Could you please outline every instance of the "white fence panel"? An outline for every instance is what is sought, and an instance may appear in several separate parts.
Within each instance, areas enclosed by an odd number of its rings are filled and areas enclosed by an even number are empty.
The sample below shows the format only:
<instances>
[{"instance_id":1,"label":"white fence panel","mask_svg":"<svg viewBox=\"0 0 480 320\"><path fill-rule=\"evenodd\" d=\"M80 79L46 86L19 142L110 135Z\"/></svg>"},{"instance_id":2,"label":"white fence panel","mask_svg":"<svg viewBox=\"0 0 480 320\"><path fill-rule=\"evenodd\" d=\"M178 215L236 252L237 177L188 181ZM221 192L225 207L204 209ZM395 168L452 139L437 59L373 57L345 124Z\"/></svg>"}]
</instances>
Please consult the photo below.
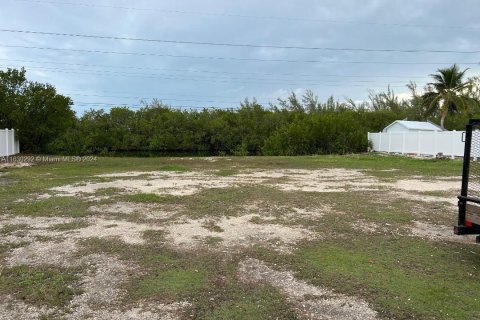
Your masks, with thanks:
<instances>
[{"instance_id":1,"label":"white fence panel","mask_svg":"<svg viewBox=\"0 0 480 320\"><path fill-rule=\"evenodd\" d=\"M439 153L452 157L463 156L464 150L464 143L462 140L464 132L460 131L428 132L420 132L414 132L368 133L368 138L372 144L372 151L407 154L428 155L435 156ZM480 157L480 150L478 154L471 154L475 157ZM473 135L480 135L480 131L475 131Z\"/></svg>"},{"instance_id":2,"label":"white fence panel","mask_svg":"<svg viewBox=\"0 0 480 320\"><path fill-rule=\"evenodd\" d=\"M399 153L403 153L403 135L400 133L396 132L392 132L389 137L389 140L390 152Z\"/></svg>"},{"instance_id":3,"label":"white fence panel","mask_svg":"<svg viewBox=\"0 0 480 320\"><path fill-rule=\"evenodd\" d=\"M15 130L3 129L4 130L0 130L0 156L8 156L16 154L20 152L20 147L18 139L15 134Z\"/></svg>"}]
</instances>

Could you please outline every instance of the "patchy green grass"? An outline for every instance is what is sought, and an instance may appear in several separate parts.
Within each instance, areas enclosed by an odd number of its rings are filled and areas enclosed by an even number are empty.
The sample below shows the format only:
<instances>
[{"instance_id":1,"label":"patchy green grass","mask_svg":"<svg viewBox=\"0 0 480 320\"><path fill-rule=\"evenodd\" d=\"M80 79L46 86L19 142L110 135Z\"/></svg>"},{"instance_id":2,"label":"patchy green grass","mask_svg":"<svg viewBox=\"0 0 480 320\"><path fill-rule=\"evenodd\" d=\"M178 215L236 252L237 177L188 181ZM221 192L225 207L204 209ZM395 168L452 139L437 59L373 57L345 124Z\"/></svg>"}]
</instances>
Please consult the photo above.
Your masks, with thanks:
<instances>
[{"instance_id":1,"label":"patchy green grass","mask_svg":"<svg viewBox=\"0 0 480 320\"><path fill-rule=\"evenodd\" d=\"M480 249L469 245L447 244L432 243L413 238L395 238L383 236L362 236L342 242L325 241L306 245L293 256L292 264L300 276L317 285L326 285L346 294L367 296L382 316L389 318L404 319L418 318L423 319L473 319L480 314L480 292L476 289L480 280L480 276L474 267L480 265Z\"/></svg>"},{"instance_id":2,"label":"patchy green grass","mask_svg":"<svg viewBox=\"0 0 480 320\"><path fill-rule=\"evenodd\" d=\"M189 269L185 270L160 270L146 276L138 281L131 293L134 296L141 299L169 296L170 297L177 298L190 295L205 286L207 279L206 275L202 272L195 269Z\"/></svg>"},{"instance_id":3,"label":"patchy green grass","mask_svg":"<svg viewBox=\"0 0 480 320\"><path fill-rule=\"evenodd\" d=\"M409 213L402 213L390 211L375 211L371 212L367 212L364 216L369 220L379 223L407 223L412 221L415 217L413 214Z\"/></svg>"},{"instance_id":4,"label":"patchy green grass","mask_svg":"<svg viewBox=\"0 0 480 320\"><path fill-rule=\"evenodd\" d=\"M11 294L16 298L31 304L61 307L67 305L74 296L81 293L78 289L75 289L75 281L78 280L73 271L41 267L16 266L9 268L5 268L1 270L0 279L0 293L5 294Z\"/></svg>"},{"instance_id":5,"label":"patchy green grass","mask_svg":"<svg viewBox=\"0 0 480 320\"><path fill-rule=\"evenodd\" d=\"M126 293L121 307L133 307L145 302L158 303L189 301L193 305L184 315L199 319L296 319L294 309L276 289L268 286L241 284L236 274L239 262L247 257L258 257L276 268L292 270L300 278L310 283L366 299L382 318L407 319L477 319L480 313L479 275L480 250L476 245L429 241L402 235L413 219L452 226L455 219L455 208L448 204L399 199L388 190L319 193L296 191L281 191L273 186L255 185L205 189L189 196L178 196L150 194L128 194L117 188L101 189L94 195L110 197L98 202L89 202L81 197L53 197L48 199L34 200L38 194L53 193L48 189L68 184L109 181L117 179L96 175L129 171L202 172L219 177L231 177L249 170L306 169L343 168L360 170L383 181L392 181L419 175L426 179L438 177L460 177L462 161L426 160L368 154L363 155L293 157L217 157L215 162L200 158L99 158L96 162L74 163L56 163L28 168L8 169L3 179L9 183L0 183L0 199L2 213L17 216L42 217L86 217L94 214L87 209L92 205L113 204L118 201L142 203L169 208L178 213L173 219L186 218L205 219L204 227L219 236L205 238L206 249L180 250L169 245L164 231L150 230L143 232L144 245L126 245L123 241L93 238L82 241L78 257L93 253L100 253L119 258L136 268L121 285ZM256 214L250 222L258 224L269 223L308 228L322 236L322 241L302 241L291 255L282 254L264 246L255 245L251 248L226 252L222 246L222 228L215 223L220 217ZM1 269L0 294L9 294L32 304L64 307L78 291L79 284L71 269L19 267ZM149 219L140 213L126 214L107 213L114 226L115 219L156 224L170 223L161 219ZM0 237L22 232L29 232L28 225L6 223L0 230ZM358 221L380 225L384 233L363 234L354 228ZM53 225L50 229L64 232L89 226L83 219L69 223ZM314 211L323 210L324 217L316 218L294 214L293 208L307 208ZM0 243L0 259L6 258L12 249L26 244ZM453 196L447 191L431 191L414 194L447 197ZM127 177L121 179L145 179L145 177Z\"/></svg>"},{"instance_id":6,"label":"patchy green grass","mask_svg":"<svg viewBox=\"0 0 480 320\"><path fill-rule=\"evenodd\" d=\"M127 246L117 241L101 239L89 239L83 243L86 251L82 254L97 252L114 254L128 261L134 261L142 268L141 275L132 277L125 287L128 293L124 304L131 304L137 301L159 301L166 302L187 300L195 302L192 311L196 319L296 319L291 305L274 289L268 286L252 287L239 283L236 275L238 262L237 258L226 261L217 253L199 251L177 252L162 246L155 245L139 246Z\"/></svg>"},{"instance_id":7,"label":"patchy green grass","mask_svg":"<svg viewBox=\"0 0 480 320\"><path fill-rule=\"evenodd\" d=\"M236 320L259 319L278 319L293 320L297 318L291 306L275 289L268 286L261 286L257 288L248 287L231 284L224 287L222 291L222 295L212 301L203 301L196 311L199 319L218 320L231 319Z\"/></svg>"},{"instance_id":8,"label":"patchy green grass","mask_svg":"<svg viewBox=\"0 0 480 320\"><path fill-rule=\"evenodd\" d=\"M205 239L205 244L212 246L216 246L220 244L223 240L223 238L214 236L207 236Z\"/></svg>"},{"instance_id":9,"label":"patchy green grass","mask_svg":"<svg viewBox=\"0 0 480 320\"><path fill-rule=\"evenodd\" d=\"M77 197L54 197L47 199L37 200L29 202L11 203L6 203L4 213L12 213L16 215L35 217L85 217L90 215L87 209L91 205L87 202Z\"/></svg>"},{"instance_id":10,"label":"patchy green grass","mask_svg":"<svg viewBox=\"0 0 480 320\"><path fill-rule=\"evenodd\" d=\"M17 248L23 247L29 244L29 242L23 241L25 242L9 243L0 243L0 260L11 250ZM0 271L1 273L1 268Z\"/></svg>"},{"instance_id":11,"label":"patchy green grass","mask_svg":"<svg viewBox=\"0 0 480 320\"><path fill-rule=\"evenodd\" d=\"M0 228L0 234L5 235L9 235L20 231L21 232L30 229L30 226L26 224L7 224Z\"/></svg>"},{"instance_id":12,"label":"patchy green grass","mask_svg":"<svg viewBox=\"0 0 480 320\"><path fill-rule=\"evenodd\" d=\"M219 226L218 226L214 220L206 220L203 224L202 226L208 230L212 231L213 232L218 232L220 233L225 231Z\"/></svg>"},{"instance_id":13,"label":"patchy green grass","mask_svg":"<svg viewBox=\"0 0 480 320\"><path fill-rule=\"evenodd\" d=\"M104 188L96 190L94 194L97 197L113 197L123 193L125 190L121 188L111 187L109 188Z\"/></svg>"},{"instance_id":14,"label":"patchy green grass","mask_svg":"<svg viewBox=\"0 0 480 320\"><path fill-rule=\"evenodd\" d=\"M252 217L249 221L256 224L261 224L265 221L259 216L255 216L253 217Z\"/></svg>"},{"instance_id":15,"label":"patchy green grass","mask_svg":"<svg viewBox=\"0 0 480 320\"><path fill-rule=\"evenodd\" d=\"M176 301L198 295L206 286L211 277L215 274L214 270L217 268L215 259L201 252L175 252L154 241L150 241L148 245L142 246L126 245L119 241L92 238L83 242L84 254L101 252L118 256L123 259L136 262L142 269L140 275L132 277L125 286L128 290L128 300L145 300ZM149 231L143 234L151 239L157 234Z\"/></svg>"},{"instance_id":16,"label":"patchy green grass","mask_svg":"<svg viewBox=\"0 0 480 320\"><path fill-rule=\"evenodd\" d=\"M137 193L139 194L134 194L126 196L125 199L127 201L139 203L151 203L162 202L163 198L162 196L156 194L150 193Z\"/></svg>"},{"instance_id":17,"label":"patchy green grass","mask_svg":"<svg viewBox=\"0 0 480 320\"><path fill-rule=\"evenodd\" d=\"M156 243L161 243L165 242L165 231L161 230L147 230L143 233L143 237L147 242L155 244Z\"/></svg>"},{"instance_id":18,"label":"patchy green grass","mask_svg":"<svg viewBox=\"0 0 480 320\"><path fill-rule=\"evenodd\" d=\"M136 300L144 300L179 301L197 296L206 288L210 279L214 274L213 270L214 266L204 257L197 257L190 260L186 254L180 255L165 251L165 254L159 254L148 257L142 257L141 262L146 269L146 273L139 277L134 277L130 282L128 286L129 298Z\"/></svg>"}]
</instances>

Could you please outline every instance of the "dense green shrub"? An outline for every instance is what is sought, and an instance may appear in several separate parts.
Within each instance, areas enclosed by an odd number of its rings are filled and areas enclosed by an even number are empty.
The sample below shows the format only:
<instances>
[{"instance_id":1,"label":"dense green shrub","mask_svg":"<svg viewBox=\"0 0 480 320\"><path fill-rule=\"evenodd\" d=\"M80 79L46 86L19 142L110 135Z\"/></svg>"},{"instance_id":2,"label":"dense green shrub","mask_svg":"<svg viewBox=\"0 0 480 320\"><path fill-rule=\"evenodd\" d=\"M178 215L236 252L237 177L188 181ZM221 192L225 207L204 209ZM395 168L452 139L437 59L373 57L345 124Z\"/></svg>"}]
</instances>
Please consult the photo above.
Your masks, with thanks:
<instances>
[{"instance_id":1,"label":"dense green shrub","mask_svg":"<svg viewBox=\"0 0 480 320\"><path fill-rule=\"evenodd\" d=\"M367 132L382 128L396 118L393 113L358 111L349 110L343 111L322 111L311 113L292 111L266 109L257 105L253 107L242 107L237 110L207 110L186 112L160 106L146 107L136 111L132 111L125 108L114 108L108 113L101 111L91 111L84 114L73 127L49 144L47 150L52 153L77 154L143 154L148 153L168 155L298 155L361 152L368 150Z\"/></svg>"},{"instance_id":2,"label":"dense green shrub","mask_svg":"<svg viewBox=\"0 0 480 320\"><path fill-rule=\"evenodd\" d=\"M409 86L413 97L409 100L399 100L392 90L378 93L370 92L368 101L357 103L351 100L340 102L331 97L325 102L320 102L311 90L300 98L293 93L285 100L279 99L277 105L261 106L255 101L246 100L236 109L220 109L206 108L201 111L188 111L171 108L156 100L137 110L121 107L87 111L78 119L70 107L74 103L70 98L57 94L54 86L27 81L24 69L0 71L0 128L13 128L18 129L22 151L27 152L80 155L90 154L107 155L243 155L301 155L364 152L368 147L367 132L378 132L395 120L407 118L411 120L438 120L441 114L437 111L428 113L424 102L412 82ZM468 115L457 112L450 114L445 123L447 128L461 130L469 118L478 114L479 110L472 109ZM479 90L471 96L478 101L480 95Z\"/></svg>"}]
</instances>

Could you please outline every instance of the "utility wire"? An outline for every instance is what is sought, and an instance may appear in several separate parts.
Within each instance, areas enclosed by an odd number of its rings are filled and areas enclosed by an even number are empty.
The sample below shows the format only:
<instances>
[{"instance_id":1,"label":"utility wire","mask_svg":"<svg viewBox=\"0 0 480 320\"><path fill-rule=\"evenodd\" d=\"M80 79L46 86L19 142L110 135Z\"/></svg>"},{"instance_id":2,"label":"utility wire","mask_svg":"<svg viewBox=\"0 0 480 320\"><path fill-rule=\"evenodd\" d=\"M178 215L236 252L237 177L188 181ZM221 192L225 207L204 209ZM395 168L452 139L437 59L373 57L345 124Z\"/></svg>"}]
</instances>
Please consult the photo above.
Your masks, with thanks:
<instances>
[{"instance_id":1,"label":"utility wire","mask_svg":"<svg viewBox=\"0 0 480 320\"><path fill-rule=\"evenodd\" d=\"M186 95L182 93L181 96L195 97L200 98L208 98L229 99L234 99L243 100L247 97L228 97L222 96L202 95L198 95L190 94ZM126 93L124 92L120 92L100 90L96 90L96 92L108 94L120 95ZM65 93L72 92L78 92L82 93L86 91L85 89L79 90L60 90L60 89L57 91L62 92L67 92ZM150 94L142 93L130 93L130 94L138 96L146 96ZM163 95L168 95L170 96L175 95L179 95L176 93L165 93L164 91ZM266 99L275 99L277 98L269 97L257 97L255 98Z\"/></svg>"},{"instance_id":2,"label":"utility wire","mask_svg":"<svg viewBox=\"0 0 480 320\"><path fill-rule=\"evenodd\" d=\"M451 65L455 63L466 65L478 65L480 62L403 62L381 61L333 61L311 60L297 60L275 59L246 58L228 57L202 56L179 55L138 52L126 52L112 51L92 50L82 49L64 48L42 47L35 46L13 45L0 44L0 47L13 48L27 49L72 52L90 53L99 54L133 55L138 56L151 56L158 57L181 58L196 59L219 60L247 61L260 62L274 62L297 63L312 63L335 64L375 64L398 65Z\"/></svg>"},{"instance_id":3,"label":"utility wire","mask_svg":"<svg viewBox=\"0 0 480 320\"><path fill-rule=\"evenodd\" d=\"M425 76L403 76L381 75L354 75L332 74L308 74L286 73L260 73L242 72L220 71L189 69L178 69L162 68L150 67L128 66L120 65L122 66L110 65L87 64L79 63L71 63L55 61L21 60L23 59L8 59L0 58L0 61L20 62L44 64L63 65L72 66L106 68L140 70L156 70L198 73L205 74L214 74L237 75L282 76L305 77L313 77L321 75L323 77L355 78L396 78L394 79L405 78L409 79L418 78L425 78Z\"/></svg>"},{"instance_id":4,"label":"utility wire","mask_svg":"<svg viewBox=\"0 0 480 320\"><path fill-rule=\"evenodd\" d=\"M97 39L108 40L135 41L141 42L181 44L193 45L214 46L234 47L257 48L280 49L314 50L333 51L345 51L368 52L385 52L408 53L446 53L469 54L475 54L480 53L480 50L463 51L455 50L442 50L420 49L381 49L359 48L322 47L289 46L275 45L245 44L213 42L190 41L161 39L141 38L118 36L106 36L87 34L81 34L37 31L12 29L0 29L0 32L11 33L57 36L62 37L71 37Z\"/></svg>"},{"instance_id":5,"label":"utility wire","mask_svg":"<svg viewBox=\"0 0 480 320\"><path fill-rule=\"evenodd\" d=\"M208 103L214 103L237 104L243 101L226 101L208 100L186 99L171 98L165 97L161 98L157 97L152 97L130 96L121 96L109 95L87 94L63 93L69 96L91 97L108 98L126 99L145 100L152 100L157 99L160 101L166 101L185 102ZM257 103L261 103L268 104L268 101L257 101ZM243 98L238 100L243 100Z\"/></svg>"},{"instance_id":6,"label":"utility wire","mask_svg":"<svg viewBox=\"0 0 480 320\"><path fill-rule=\"evenodd\" d=\"M362 87L367 88L366 85L360 85L355 83L366 83L372 85L384 85L384 83L369 81L350 81L355 84L342 83L338 81L322 82L318 81L314 82L291 83L279 81L268 82L258 81L238 81L233 79L229 80L222 80L203 78L193 78L158 76L154 77L148 76L139 76L145 78L167 80L174 80L187 81L202 82L225 83L231 83L231 82L247 84L255 83L264 84L281 84L294 86L299 85L306 85L312 87L326 86L329 87L343 87L347 86L352 87ZM95 72L67 71L60 69L39 68L33 67L30 69L36 69L48 71L56 73L67 74L73 74L109 76L136 77L135 76L116 73ZM405 86L398 86L392 85L391 88L402 88ZM0 66L1 67L10 67L8 66ZM399 84L403 82L395 82Z\"/></svg>"},{"instance_id":7,"label":"utility wire","mask_svg":"<svg viewBox=\"0 0 480 320\"><path fill-rule=\"evenodd\" d=\"M391 23L368 22L360 21L347 21L328 19L317 19L305 17L288 17L267 15L261 16L226 13L205 12L178 10L173 10L150 8L129 7L125 6L97 4L95 3L73 2L47 1L32 0L13 0L16 2L21 2L43 4L47 4L84 7L101 8L118 9L130 11L136 11L145 12L175 14L190 15L211 16L233 18L239 18L263 20L305 21L312 22L343 24L362 25L388 27L403 27L416 28L420 27L435 28L458 29L478 29L480 26L462 26L447 24L438 25L428 24Z\"/></svg>"},{"instance_id":8,"label":"utility wire","mask_svg":"<svg viewBox=\"0 0 480 320\"><path fill-rule=\"evenodd\" d=\"M79 102L73 104L78 107L81 106L87 107L90 106L96 106L113 108L116 107L125 107L134 109L138 109L150 107L147 105L130 104L120 103L111 103L91 102ZM184 108L187 109L194 109L201 110L205 109L222 110L237 110L239 107L232 108L234 107L205 107L199 106L177 105L165 105L164 107L180 109Z\"/></svg>"},{"instance_id":9,"label":"utility wire","mask_svg":"<svg viewBox=\"0 0 480 320\"><path fill-rule=\"evenodd\" d=\"M314 85L320 83L344 83L343 80L329 80L307 79L282 79L260 78L232 78L228 77L224 79L214 78L188 77L184 77L173 74L160 74L138 73L132 73L120 71L102 70L85 70L43 67L34 66L14 65L11 64L7 65L0 65L0 67L9 67L18 68L25 67L29 69L50 71L62 73L83 74L91 74L103 76L111 76L136 77L153 79L176 80L200 81L226 83L234 81L237 83L282 83L295 81L295 83L313 84ZM374 80L347 80L351 83L369 83L373 84L378 83L384 84ZM389 81L390 84L404 84L406 81Z\"/></svg>"}]
</instances>

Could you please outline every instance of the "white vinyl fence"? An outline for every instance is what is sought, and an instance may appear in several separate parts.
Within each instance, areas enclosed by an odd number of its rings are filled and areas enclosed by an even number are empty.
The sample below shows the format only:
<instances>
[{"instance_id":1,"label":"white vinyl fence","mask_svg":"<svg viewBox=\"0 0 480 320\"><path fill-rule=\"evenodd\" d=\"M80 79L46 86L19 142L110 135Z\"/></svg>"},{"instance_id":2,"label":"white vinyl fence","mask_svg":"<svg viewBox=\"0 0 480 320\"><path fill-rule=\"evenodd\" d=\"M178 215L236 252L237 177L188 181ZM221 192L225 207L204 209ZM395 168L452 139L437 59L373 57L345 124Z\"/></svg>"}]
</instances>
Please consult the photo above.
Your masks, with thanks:
<instances>
[{"instance_id":1,"label":"white vinyl fence","mask_svg":"<svg viewBox=\"0 0 480 320\"><path fill-rule=\"evenodd\" d=\"M4 130L0 130L0 156L8 156L16 154L20 152L20 145L18 139L15 135L15 130L3 129Z\"/></svg>"},{"instance_id":2,"label":"white vinyl fence","mask_svg":"<svg viewBox=\"0 0 480 320\"><path fill-rule=\"evenodd\" d=\"M372 143L373 147L373 151L407 154L426 155L435 156L441 152L444 156L457 157L462 157L464 153L463 131L424 132L392 132L368 133L368 138ZM476 131L472 134L480 136L480 131ZM479 157L479 155L472 154L472 156Z\"/></svg>"}]
</instances>

